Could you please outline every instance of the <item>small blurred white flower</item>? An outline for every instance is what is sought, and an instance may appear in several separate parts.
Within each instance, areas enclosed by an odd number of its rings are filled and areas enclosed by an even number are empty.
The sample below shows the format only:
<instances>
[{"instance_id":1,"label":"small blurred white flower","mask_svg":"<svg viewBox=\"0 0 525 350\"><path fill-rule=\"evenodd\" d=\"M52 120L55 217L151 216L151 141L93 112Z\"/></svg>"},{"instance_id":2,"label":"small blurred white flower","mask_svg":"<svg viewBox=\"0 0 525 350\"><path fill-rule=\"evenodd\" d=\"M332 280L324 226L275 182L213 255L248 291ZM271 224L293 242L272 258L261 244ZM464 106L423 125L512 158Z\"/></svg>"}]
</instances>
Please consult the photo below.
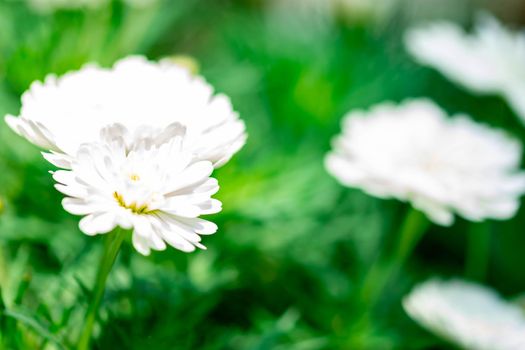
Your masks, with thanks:
<instances>
[{"instance_id":1,"label":"small blurred white flower","mask_svg":"<svg viewBox=\"0 0 525 350\"><path fill-rule=\"evenodd\" d=\"M59 78L51 75L46 78L44 83L36 82L23 94L20 117L7 116L6 121L13 130L36 145L54 153L46 159L63 168L69 157L76 155L81 144L96 141L102 128L115 123L125 125L128 131L126 142L131 145L145 137L157 138L169 124L179 123L185 130L185 147L200 159L211 161L216 168L228 161L244 144L246 139L245 126L233 109L229 98L223 94L213 95L213 89L203 78L192 76L188 70L168 61L157 63L151 62L141 57L130 57L117 62L111 70L88 65L76 72L69 73Z\"/></svg>"},{"instance_id":2,"label":"small blurred white flower","mask_svg":"<svg viewBox=\"0 0 525 350\"><path fill-rule=\"evenodd\" d=\"M343 185L359 188L372 195L382 198L395 198L408 201L436 223L443 225L453 224L455 212L468 219L478 221L488 218L505 219L512 217L519 207L519 198L525 191L525 173L518 172L521 156L521 145L501 132L473 122L465 116L459 116L449 120L444 112L431 101L423 99L406 102L398 106L386 103L374 107L370 112L356 111L350 112L343 120L343 134L334 140L334 150L326 157L326 167Z\"/></svg>"},{"instance_id":3,"label":"small blurred white flower","mask_svg":"<svg viewBox=\"0 0 525 350\"><path fill-rule=\"evenodd\" d=\"M521 32L514 33L504 27L494 18L488 15L484 15L479 17L475 33L467 34L458 26L452 23L444 22L438 22L409 30L406 34L405 41L407 49L419 63L433 67L451 80L476 93L487 94L498 94L506 98L517 114L525 121L525 56L525 34Z\"/></svg>"},{"instance_id":4,"label":"small blurred white flower","mask_svg":"<svg viewBox=\"0 0 525 350\"><path fill-rule=\"evenodd\" d=\"M216 213L221 210L221 202L211 198L219 189L217 180L210 177L214 167L210 161L195 161L192 154L183 149L184 138L173 133L169 141L156 144L152 139L145 139L128 148L122 135L126 133L125 126L116 124L102 130L100 141L81 145L70 165L71 170L61 170L54 172L53 177L58 183L55 187L67 196L63 201L64 208L72 214L85 216L80 221L80 229L88 235L103 234L111 231L117 226L127 229L133 229L132 241L135 248L144 255L149 254L151 249L164 251L166 243L187 253L198 247L203 248L199 234L212 234L216 232L217 226L198 217L202 215Z\"/></svg>"},{"instance_id":5,"label":"small blurred white flower","mask_svg":"<svg viewBox=\"0 0 525 350\"><path fill-rule=\"evenodd\" d=\"M486 287L460 280L450 281L430 280L418 286L404 299L403 306L410 317L429 330L446 339L466 349L473 350L518 350L525 349L525 315L519 307L505 301L494 291Z\"/></svg>"},{"instance_id":6,"label":"small blurred white flower","mask_svg":"<svg viewBox=\"0 0 525 350\"><path fill-rule=\"evenodd\" d=\"M109 3L109 0L27 0L30 7L39 12L51 12L59 10L66 10L89 9L96 9L104 6Z\"/></svg>"}]
</instances>

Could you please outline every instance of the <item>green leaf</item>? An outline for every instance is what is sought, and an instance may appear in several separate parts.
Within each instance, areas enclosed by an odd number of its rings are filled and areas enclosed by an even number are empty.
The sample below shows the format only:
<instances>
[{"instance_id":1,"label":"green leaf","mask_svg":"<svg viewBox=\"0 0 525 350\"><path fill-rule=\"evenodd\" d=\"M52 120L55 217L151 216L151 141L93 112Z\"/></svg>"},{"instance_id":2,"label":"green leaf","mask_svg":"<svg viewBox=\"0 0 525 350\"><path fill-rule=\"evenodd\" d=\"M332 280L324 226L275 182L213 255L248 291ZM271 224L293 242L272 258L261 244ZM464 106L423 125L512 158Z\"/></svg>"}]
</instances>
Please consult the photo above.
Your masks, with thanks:
<instances>
[{"instance_id":1,"label":"green leaf","mask_svg":"<svg viewBox=\"0 0 525 350\"><path fill-rule=\"evenodd\" d=\"M0 317L11 318L27 326L32 329L35 333L43 338L43 339L51 342L58 346L59 349L67 349L60 339L53 334L44 326L37 320L30 315L19 311L10 310L3 309L1 312Z\"/></svg>"}]
</instances>

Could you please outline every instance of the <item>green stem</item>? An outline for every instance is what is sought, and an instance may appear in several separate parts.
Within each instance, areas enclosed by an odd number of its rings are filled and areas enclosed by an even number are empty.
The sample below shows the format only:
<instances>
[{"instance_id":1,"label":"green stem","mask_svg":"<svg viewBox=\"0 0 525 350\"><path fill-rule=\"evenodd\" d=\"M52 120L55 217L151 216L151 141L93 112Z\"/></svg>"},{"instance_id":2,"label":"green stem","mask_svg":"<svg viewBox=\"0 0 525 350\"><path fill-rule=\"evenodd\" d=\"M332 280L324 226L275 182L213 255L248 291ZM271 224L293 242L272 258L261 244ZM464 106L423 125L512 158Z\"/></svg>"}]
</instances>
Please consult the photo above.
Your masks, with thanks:
<instances>
[{"instance_id":1,"label":"green stem","mask_svg":"<svg viewBox=\"0 0 525 350\"><path fill-rule=\"evenodd\" d=\"M78 343L77 350L88 350L93 328L101 301L105 290L105 285L109 274L120 250L121 245L125 236L125 232L122 230L117 228L116 230L106 235L104 249L98 268L96 279L93 292L86 314L84 324Z\"/></svg>"},{"instance_id":2,"label":"green stem","mask_svg":"<svg viewBox=\"0 0 525 350\"><path fill-rule=\"evenodd\" d=\"M363 283L361 294L361 298L369 308L374 307L378 300L380 294L391 280L396 276L423 236L430 223L423 213L415 209L411 208L406 215L397 237L396 245L389 259L380 259L373 264Z\"/></svg>"},{"instance_id":3,"label":"green stem","mask_svg":"<svg viewBox=\"0 0 525 350\"><path fill-rule=\"evenodd\" d=\"M485 280L487 273L489 263L491 239L491 232L489 223L483 224L472 224L468 232L468 237L466 257L465 274L470 279L482 282Z\"/></svg>"},{"instance_id":4,"label":"green stem","mask_svg":"<svg viewBox=\"0 0 525 350\"><path fill-rule=\"evenodd\" d=\"M389 253L385 252L372 265L358 291L357 300L358 301L356 319L353 328L350 332L352 334L345 344L348 348L357 349L365 349L376 348L370 344L370 335L374 332L372 321L372 314L380 299L381 295L390 282L395 278L423 236L430 224L425 215L417 210L410 208L406 215L398 233L395 238L394 249Z\"/></svg>"},{"instance_id":5,"label":"green stem","mask_svg":"<svg viewBox=\"0 0 525 350\"><path fill-rule=\"evenodd\" d=\"M126 7L124 18L117 35L116 39L108 50L109 54L108 56L112 61L124 55L134 54L143 52L143 42L148 33L161 10L161 5L160 4L153 4L142 9L138 9L131 7Z\"/></svg>"}]
</instances>

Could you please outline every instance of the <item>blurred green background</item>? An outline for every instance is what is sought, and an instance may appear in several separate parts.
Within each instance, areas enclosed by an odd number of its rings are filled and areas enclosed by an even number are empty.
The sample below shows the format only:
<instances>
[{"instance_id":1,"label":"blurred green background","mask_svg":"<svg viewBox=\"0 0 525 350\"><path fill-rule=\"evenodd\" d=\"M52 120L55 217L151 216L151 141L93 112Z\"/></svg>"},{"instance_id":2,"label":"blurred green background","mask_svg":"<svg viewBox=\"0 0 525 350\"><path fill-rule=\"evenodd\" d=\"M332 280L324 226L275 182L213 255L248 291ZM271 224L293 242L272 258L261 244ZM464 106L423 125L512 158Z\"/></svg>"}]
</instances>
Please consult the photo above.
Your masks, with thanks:
<instances>
[{"instance_id":1,"label":"blurred green background","mask_svg":"<svg viewBox=\"0 0 525 350\"><path fill-rule=\"evenodd\" d=\"M397 230L407 206L400 202L379 200L339 185L322 167L332 136L339 132L340 118L351 108L365 108L383 101L428 96L451 113L468 112L474 119L504 129L525 142L525 128L501 98L471 96L431 69L420 67L406 54L402 44L403 29L419 21L444 17L470 27L474 14L482 8L491 10L512 27L525 23L525 5L522 1L396 0L303 0L208 0L109 1L96 8L48 9L34 6L45 1L0 0L0 114L18 114L21 94L29 84L51 72L61 74L93 60L107 66L129 54L144 54L152 60L175 55L191 56L198 64L201 72L218 91L228 94L247 125L249 143L229 164L215 172L222 186L218 196L225 209L212 218L220 227L218 233L203 240L209 250L188 254L171 249L144 258L126 244L109 280L93 349L218 349L283 350L354 349L358 338L363 349L447 349L451 348L413 323L402 311L400 300L413 284L432 276L464 276L468 233L491 231L489 272L479 279L510 297L525 292L524 249L525 208L511 221L473 224L459 219L452 228L432 227L401 274L384 292L371 324L364 328L355 323L355 286ZM61 209L61 195L54 190L49 164L42 159L39 151L0 123L0 347L7 349L67 349L77 337L102 246L100 237L93 238L83 235L77 227L78 220Z\"/></svg>"}]
</instances>

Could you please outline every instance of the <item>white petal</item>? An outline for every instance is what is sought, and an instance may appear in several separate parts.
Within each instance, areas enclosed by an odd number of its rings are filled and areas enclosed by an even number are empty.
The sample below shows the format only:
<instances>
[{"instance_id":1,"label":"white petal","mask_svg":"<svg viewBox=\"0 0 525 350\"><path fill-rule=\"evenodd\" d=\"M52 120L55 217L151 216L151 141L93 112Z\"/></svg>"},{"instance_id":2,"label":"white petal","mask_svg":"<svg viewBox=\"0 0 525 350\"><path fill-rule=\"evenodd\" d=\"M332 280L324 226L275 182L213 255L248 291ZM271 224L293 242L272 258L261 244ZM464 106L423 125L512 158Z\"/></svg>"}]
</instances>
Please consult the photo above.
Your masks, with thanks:
<instances>
[{"instance_id":1,"label":"white petal","mask_svg":"<svg viewBox=\"0 0 525 350\"><path fill-rule=\"evenodd\" d=\"M80 186L73 185L67 186L59 184L55 184L55 188L60 192L70 197L81 198L85 197L89 194L88 193L84 187Z\"/></svg>"},{"instance_id":2,"label":"white petal","mask_svg":"<svg viewBox=\"0 0 525 350\"><path fill-rule=\"evenodd\" d=\"M73 158L69 156L64 154L56 153L52 153L42 152L43 157L50 163L55 166L59 168L66 169L71 169L72 163Z\"/></svg>"},{"instance_id":3,"label":"white petal","mask_svg":"<svg viewBox=\"0 0 525 350\"><path fill-rule=\"evenodd\" d=\"M65 210L74 215L87 215L92 213L98 211L99 208L97 206L87 203L84 199L70 198L65 198L62 200L62 204Z\"/></svg>"},{"instance_id":4,"label":"white petal","mask_svg":"<svg viewBox=\"0 0 525 350\"><path fill-rule=\"evenodd\" d=\"M191 165L178 175L172 178L165 192L169 193L199 184L206 180L210 176L213 171L213 167L212 163L205 161L201 161Z\"/></svg>"},{"instance_id":5,"label":"white petal","mask_svg":"<svg viewBox=\"0 0 525 350\"><path fill-rule=\"evenodd\" d=\"M151 249L149 240L141 235L137 234L133 231L132 238L132 243L135 249L141 254L146 256L150 255Z\"/></svg>"},{"instance_id":6,"label":"white petal","mask_svg":"<svg viewBox=\"0 0 525 350\"><path fill-rule=\"evenodd\" d=\"M210 221L205 220L198 218L189 219L187 218L179 218L178 220L182 223L183 223L194 228L195 232L202 235L210 235L216 233L218 229L218 226L214 223Z\"/></svg>"},{"instance_id":7,"label":"white petal","mask_svg":"<svg viewBox=\"0 0 525 350\"><path fill-rule=\"evenodd\" d=\"M110 232L116 227L116 222L115 217L113 213L94 213L84 217L80 220L79 225L81 231L88 235L93 235Z\"/></svg>"}]
</instances>

